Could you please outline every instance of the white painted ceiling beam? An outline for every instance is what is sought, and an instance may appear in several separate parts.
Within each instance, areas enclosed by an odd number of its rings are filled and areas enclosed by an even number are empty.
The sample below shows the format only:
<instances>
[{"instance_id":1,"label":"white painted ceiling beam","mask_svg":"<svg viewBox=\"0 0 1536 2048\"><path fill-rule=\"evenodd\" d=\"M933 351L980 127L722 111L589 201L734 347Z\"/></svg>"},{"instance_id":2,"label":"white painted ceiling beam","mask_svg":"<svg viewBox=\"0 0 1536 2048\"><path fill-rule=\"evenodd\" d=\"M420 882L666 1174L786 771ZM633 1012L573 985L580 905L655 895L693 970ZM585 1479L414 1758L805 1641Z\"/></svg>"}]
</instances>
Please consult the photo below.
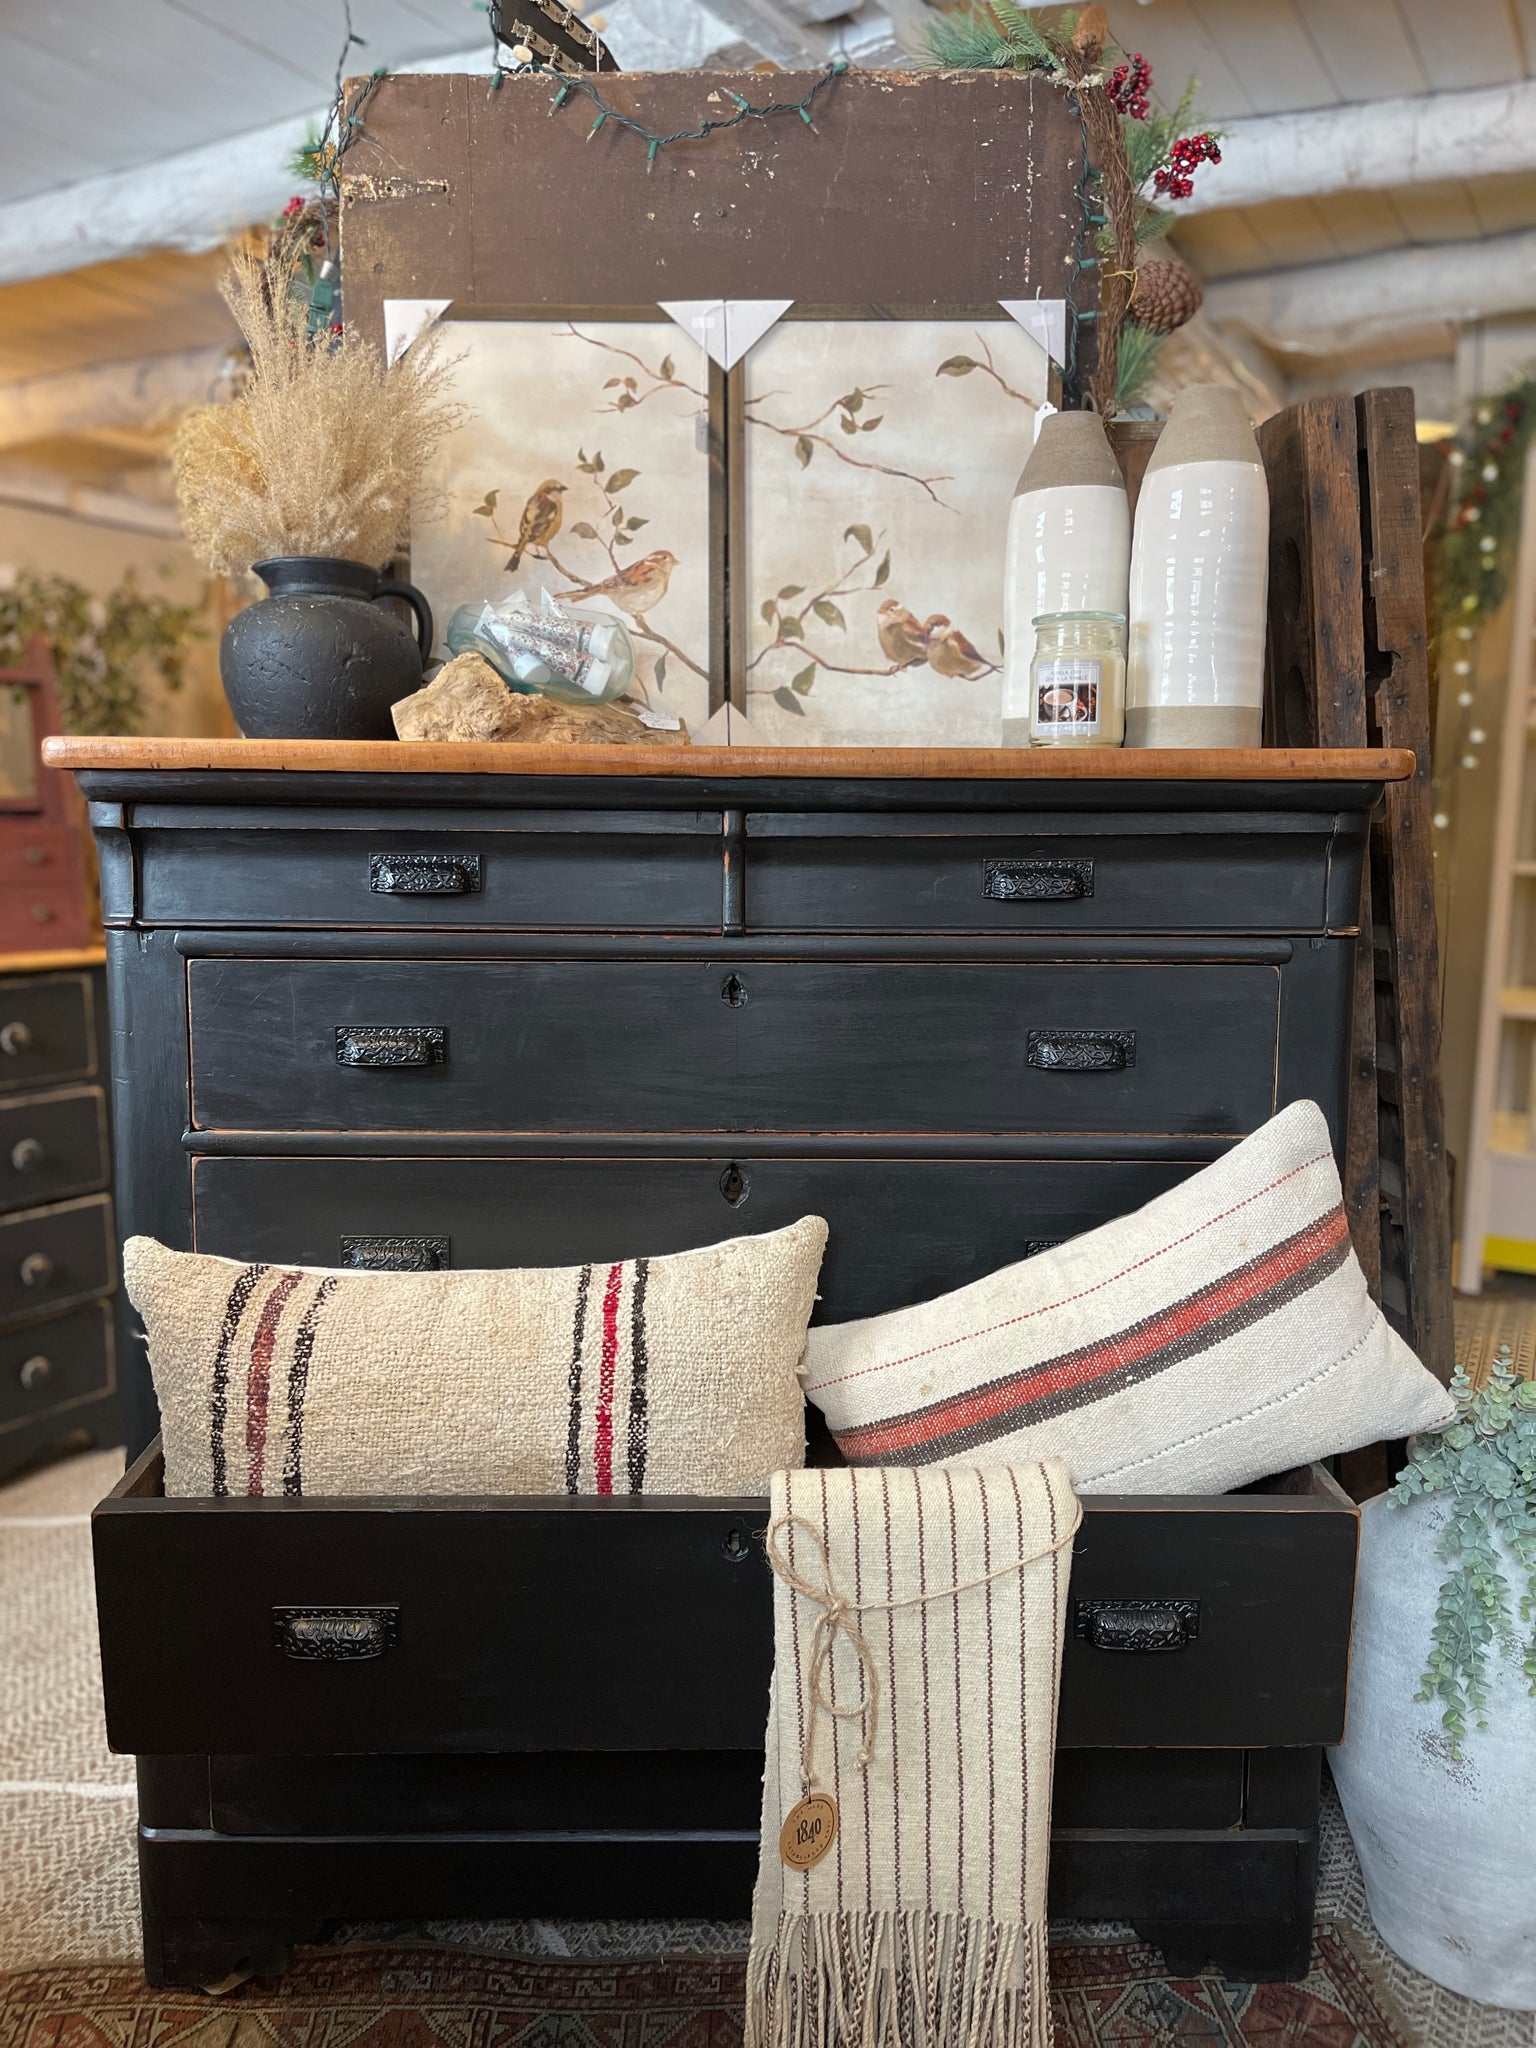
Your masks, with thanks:
<instances>
[{"instance_id":1,"label":"white painted ceiling beam","mask_svg":"<svg viewBox=\"0 0 1536 2048\"><path fill-rule=\"evenodd\" d=\"M1271 351L1287 354L1351 354L1370 348L1385 339L1536 309L1536 229L1471 241L1399 248L1363 257L1215 281L1207 284L1205 310L1216 325L1244 330Z\"/></svg>"},{"instance_id":2,"label":"white painted ceiling beam","mask_svg":"<svg viewBox=\"0 0 1536 2048\"><path fill-rule=\"evenodd\" d=\"M1180 216L1354 190L1388 190L1454 178L1464 180L1536 169L1536 79L1513 84L1227 121L1222 163L1201 168L1192 197L1173 208Z\"/></svg>"},{"instance_id":3,"label":"white painted ceiling beam","mask_svg":"<svg viewBox=\"0 0 1536 2048\"><path fill-rule=\"evenodd\" d=\"M99 364L0 385L0 450L64 435L112 433L169 426L188 408L223 396L233 357L228 347L215 345Z\"/></svg>"},{"instance_id":4,"label":"white painted ceiling beam","mask_svg":"<svg viewBox=\"0 0 1536 2048\"><path fill-rule=\"evenodd\" d=\"M0 463L0 505L51 513L95 525L106 526L170 541L182 540L180 520L174 508L138 498L126 492L76 484L40 468L14 463Z\"/></svg>"}]
</instances>

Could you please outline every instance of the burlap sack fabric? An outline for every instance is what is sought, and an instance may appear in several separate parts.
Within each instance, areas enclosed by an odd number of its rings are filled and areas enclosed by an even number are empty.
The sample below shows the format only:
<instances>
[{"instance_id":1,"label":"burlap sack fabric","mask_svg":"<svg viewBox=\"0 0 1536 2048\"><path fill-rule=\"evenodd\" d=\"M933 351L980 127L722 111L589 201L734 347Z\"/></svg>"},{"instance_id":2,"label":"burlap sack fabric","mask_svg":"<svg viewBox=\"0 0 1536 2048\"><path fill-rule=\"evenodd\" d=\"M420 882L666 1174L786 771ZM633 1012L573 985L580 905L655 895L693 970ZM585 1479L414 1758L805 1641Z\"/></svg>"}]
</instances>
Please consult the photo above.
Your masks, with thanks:
<instances>
[{"instance_id":1,"label":"burlap sack fabric","mask_svg":"<svg viewBox=\"0 0 1536 2048\"><path fill-rule=\"evenodd\" d=\"M1443 1425L1454 1412L1447 1393L1386 1324L1352 1249L1327 1123L1314 1102L1296 1102L1215 1163L1139 1210L932 1302L873 1319L812 1330L806 1354L806 1387L852 1465L899 1465L1063 1457L1080 1492L1213 1494L1338 1451Z\"/></svg>"},{"instance_id":2,"label":"burlap sack fabric","mask_svg":"<svg viewBox=\"0 0 1536 2048\"><path fill-rule=\"evenodd\" d=\"M1055 1728L1071 1539L1080 1514L1064 1465L1051 1459L1021 1467L800 1471L775 1475L768 1546L775 1566L775 1660L748 1987L747 2048L1044 2048L1050 2039L1045 1920ZM781 1828L807 1792L836 1806L836 1833L813 1867L791 1868L781 1852Z\"/></svg>"},{"instance_id":3,"label":"burlap sack fabric","mask_svg":"<svg viewBox=\"0 0 1536 2048\"><path fill-rule=\"evenodd\" d=\"M772 1471L804 1463L804 1403L797 1377L827 1229L810 1216L785 1229L676 1255L575 1268L374 1274L277 1267L176 1252L142 1236L124 1246L125 1288L145 1323L164 1432L167 1495L767 1494Z\"/></svg>"}]
</instances>

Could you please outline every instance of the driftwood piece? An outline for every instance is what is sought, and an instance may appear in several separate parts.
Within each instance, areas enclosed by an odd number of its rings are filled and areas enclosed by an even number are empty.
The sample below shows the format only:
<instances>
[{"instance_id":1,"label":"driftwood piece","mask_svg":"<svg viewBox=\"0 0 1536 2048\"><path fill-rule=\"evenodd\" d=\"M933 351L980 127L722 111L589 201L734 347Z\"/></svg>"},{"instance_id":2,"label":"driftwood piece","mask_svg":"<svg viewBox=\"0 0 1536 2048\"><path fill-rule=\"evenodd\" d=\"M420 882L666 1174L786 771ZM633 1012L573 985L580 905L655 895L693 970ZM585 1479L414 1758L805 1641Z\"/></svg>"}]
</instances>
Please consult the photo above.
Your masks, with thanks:
<instances>
[{"instance_id":1,"label":"driftwood piece","mask_svg":"<svg viewBox=\"0 0 1536 2048\"><path fill-rule=\"evenodd\" d=\"M682 746L689 744L686 730L669 731L645 726L636 715L619 705L570 706L544 696L514 693L482 655L471 652L456 657L419 691L391 707L397 734L401 740L554 744Z\"/></svg>"},{"instance_id":2,"label":"driftwood piece","mask_svg":"<svg viewBox=\"0 0 1536 2048\"><path fill-rule=\"evenodd\" d=\"M1269 745L1364 746L1367 728L1364 637L1361 612L1360 504L1353 405L1346 396L1306 401L1268 419L1258 431L1271 497L1265 735ZM1356 1252L1378 1299L1382 1283L1375 996L1369 866L1363 888L1355 962L1348 1121L1343 1174L1346 1211Z\"/></svg>"},{"instance_id":3,"label":"driftwood piece","mask_svg":"<svg viewBox=\"0 0 1536 2048\"><path fill-rule=\"evenodd\" d=\"M1355 401L1364 543L1364 621L1369 743L1412 748L1417 762L1414 778L1388 788L1383 822L1373 830L1372 893L1378 1008L1384 1024L1378 1058L1383 1207L1383 1279L1405 1289L1404 1313L1418 1353L1436 1374L1448 1379L1453 1361L1450 1198L1440 1068L1440 981L1432 854L1431 725L1414 398L1407 387L1370 390Z\"/></svg>"}]
</instances>

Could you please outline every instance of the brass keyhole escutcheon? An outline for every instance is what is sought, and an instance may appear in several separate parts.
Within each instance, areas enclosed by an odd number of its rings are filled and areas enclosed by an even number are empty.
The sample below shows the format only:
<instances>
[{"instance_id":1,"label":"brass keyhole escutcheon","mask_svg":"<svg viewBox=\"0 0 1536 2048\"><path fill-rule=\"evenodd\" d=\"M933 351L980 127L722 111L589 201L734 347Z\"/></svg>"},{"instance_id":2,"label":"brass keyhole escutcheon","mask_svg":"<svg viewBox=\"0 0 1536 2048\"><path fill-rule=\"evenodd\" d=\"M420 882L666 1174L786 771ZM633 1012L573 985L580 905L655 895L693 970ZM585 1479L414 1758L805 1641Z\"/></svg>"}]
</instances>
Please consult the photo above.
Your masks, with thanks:
<instances>
[{"instance_id":1,"label":"brass keyhole escutcheon","mask_svg":"<svg viewBox=\"0 0 1536 2048\"><path fill-rule=\"evenodd\" d=\"M741 1007L748 1001L748 995L745 985L737 974L732 973L723 982L721 991L722 999L732 1007Z\"/></svg>"},{"instance_id":2,"label":"brass keyhole escutcheon","mask_svg":"<svg viewBox=\"0 0 1536 2048\"><path fill-rule=\"evenodd\" d=\"M722 1196L732 1206L740 1206L746 1199L750 1191L750 1179L735 1161L731 1161L720 1176L719 1186Z\"/></svg>"}]
</instances>

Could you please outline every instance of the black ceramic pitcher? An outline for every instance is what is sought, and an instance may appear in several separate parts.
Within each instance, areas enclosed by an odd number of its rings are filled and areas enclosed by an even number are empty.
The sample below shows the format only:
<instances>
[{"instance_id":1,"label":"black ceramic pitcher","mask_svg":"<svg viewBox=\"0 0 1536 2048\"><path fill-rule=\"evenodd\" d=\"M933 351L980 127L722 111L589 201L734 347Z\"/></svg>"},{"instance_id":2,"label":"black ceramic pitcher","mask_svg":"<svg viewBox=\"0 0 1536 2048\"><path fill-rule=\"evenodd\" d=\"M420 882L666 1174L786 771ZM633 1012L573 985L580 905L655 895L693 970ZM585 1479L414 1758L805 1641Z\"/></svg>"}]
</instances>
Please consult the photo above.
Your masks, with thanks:
<instances>
[{"instance_id":1,"label":"black ceramic pitcher","mask_svg":"<svg viewBox=\"0 0 1536 2048\"><path fill-rule=\"evenodd\" d=\"M433 641L433 619L426 597L410 583L386 578L367 565L341 558L270 558L253 566L271 593L236 615L225 630L220 649L221 675L230 706L242 732L249 738L393 739L390 706L420 688ZM414 639L394 611L379 602L391 598L403 599L416 614Z\"/></svg>"}]
</instances>

